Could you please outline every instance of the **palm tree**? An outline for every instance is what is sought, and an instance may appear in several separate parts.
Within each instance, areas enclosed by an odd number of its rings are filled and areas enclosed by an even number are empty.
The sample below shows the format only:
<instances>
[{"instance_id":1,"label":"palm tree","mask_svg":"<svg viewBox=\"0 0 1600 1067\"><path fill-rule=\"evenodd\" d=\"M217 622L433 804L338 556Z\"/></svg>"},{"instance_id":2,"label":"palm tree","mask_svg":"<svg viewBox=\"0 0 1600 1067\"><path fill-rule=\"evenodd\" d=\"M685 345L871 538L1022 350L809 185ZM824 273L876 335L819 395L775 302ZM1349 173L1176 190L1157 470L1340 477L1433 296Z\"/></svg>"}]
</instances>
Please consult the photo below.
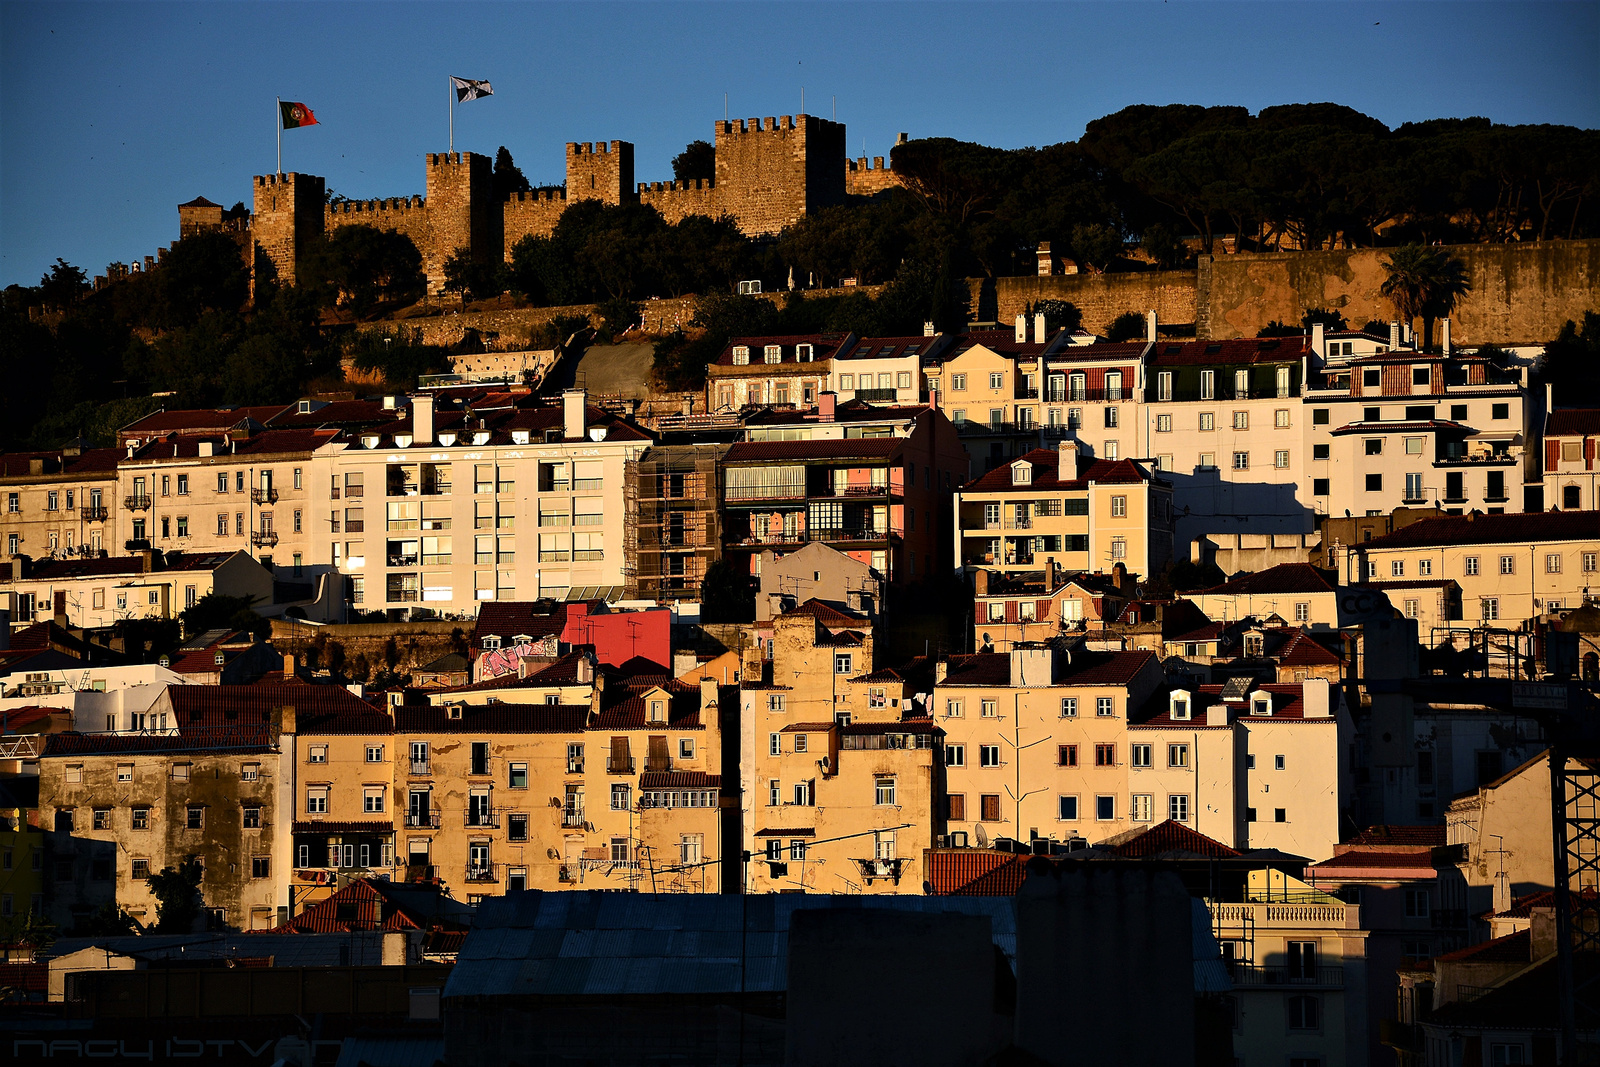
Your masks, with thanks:
<instances>
[{"instance_id":1,"label":"palm tree","mask_svg":"<svg viewBox=\"0 0 1600 1067\"><path fill-rule=\"evenodd\" d=\"M1440 250L1411 243L1396 249L1389 259L1381 262L1388 275L1380 291L1391 300L1399 316L1408 326L1419 315L1423 320L1423 350L1430 348L1434 320L1451 314L1464 294L1471 290L1464 263Z\"/></svg>"}]
</instances>

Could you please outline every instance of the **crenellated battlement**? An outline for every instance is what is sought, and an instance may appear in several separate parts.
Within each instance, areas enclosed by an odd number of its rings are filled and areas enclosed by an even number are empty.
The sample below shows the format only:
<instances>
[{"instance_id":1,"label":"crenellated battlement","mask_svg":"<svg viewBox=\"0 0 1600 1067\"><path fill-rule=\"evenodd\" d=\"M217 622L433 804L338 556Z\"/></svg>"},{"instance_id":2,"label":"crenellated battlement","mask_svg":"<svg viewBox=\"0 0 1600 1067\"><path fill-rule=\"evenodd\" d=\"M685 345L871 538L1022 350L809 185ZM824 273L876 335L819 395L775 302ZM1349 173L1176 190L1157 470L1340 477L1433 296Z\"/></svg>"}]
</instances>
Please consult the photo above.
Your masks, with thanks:
<instances>
[{"instance_id":1,"label":"crenellated battlement","mask_svg":"<svg viewBox=\"0 0 1600 1067\"><path fill-rule=\"evenodd\" d=\"M706 191L714 188L714 181L710 179L685 179L681 180L646 182L637 183L637 193L642 194L647 192Z\"/></svg>"},{"instance_id":2,"label":"crenellated battlement","mask_svg":"<svg viewBox=\"0 0 1600 1067\"><path fill-rule=\"evenodd\" d=\"M892 167L886 164L885 157L872 157L870 165L867 157L861 157L855 160L846 160L847 171L851 173L874 171L892 171Z\"/></svg>"},{"instance_id":3,"label":"crenellated battlement","mask_svg":"<svg viewBox=\"0 0 1600 1067\"><path fill-rule=\"evenodd\" d=\"M296 172L280 172L275 174L259 175L254 176L253 180L255 187L286 186L293 186L299 181L307 181L322 184L324 179L320 177L311 175L301 175Z\"/></svg>"},{"instance_id":4,"label":"crenellated battlement","mask_svg":"<svg viewBox=\"0 0 1600 1067\"><path fill-rule=\"evenodd\" d=\"M564 188L554 188L527 191L508 194L506 203L515 203L564 202L566 198L566 192Z\"/></svg>"},{"instance_id":5,"label":"crenellated battlement","mask_svg":"<svg viewBox=\"0 0 1600 1067\"><path fill-rule=\"evenodd\" d=\"M631 150L631 143L618 140L609 142L567 142L566 147L566 153L568 157L583 155L621 155Z\"/></svg>"},{"instance_id":6,"label":"crenellated battlement","mask_svg":"<svg viewBox=\"0 0 1600 1067\"><path fill-rule=\"evenodd\" d=\"M389 213L401 211L421 211L426 209L426 197L419 195L415 195L408 197L384 198L361 201L342 201L326 205L326 211L329 216L384 212ZM360 220L350 220L355 223Z\"/></svg>"},{"instance_id":7,"label":"crenellated battlement","mask_svg":"<svg viewBox=\"0 0 1600 1067\"><path fill-rule=\"evenodd\" d=\"M471 163L473 157L478 154L468 152L458 152L454 153L426 153L426 166L433 167L458 166Z\"/></svg>"}]
</instances>

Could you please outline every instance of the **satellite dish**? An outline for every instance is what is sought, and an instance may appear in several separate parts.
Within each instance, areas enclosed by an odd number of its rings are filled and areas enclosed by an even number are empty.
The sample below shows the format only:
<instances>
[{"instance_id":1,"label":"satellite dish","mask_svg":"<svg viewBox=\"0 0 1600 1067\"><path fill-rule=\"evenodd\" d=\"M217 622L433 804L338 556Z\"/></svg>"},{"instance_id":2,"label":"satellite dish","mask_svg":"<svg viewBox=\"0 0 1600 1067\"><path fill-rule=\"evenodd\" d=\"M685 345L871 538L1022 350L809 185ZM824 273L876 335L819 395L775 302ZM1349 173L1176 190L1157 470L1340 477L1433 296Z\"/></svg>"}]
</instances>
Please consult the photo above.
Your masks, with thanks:
<instances>
[{"instance_id":1,"label":"satellite dish","mask_svg":"<svg viewBox=\"0 0 1600 1067\"><path fill-rule=\"evenodd\" d=\"M987 832L981 823L976 823L974 829L974 837L979 848L985 848L989 846L989 841Z\"/></svg>"}]
</instances>

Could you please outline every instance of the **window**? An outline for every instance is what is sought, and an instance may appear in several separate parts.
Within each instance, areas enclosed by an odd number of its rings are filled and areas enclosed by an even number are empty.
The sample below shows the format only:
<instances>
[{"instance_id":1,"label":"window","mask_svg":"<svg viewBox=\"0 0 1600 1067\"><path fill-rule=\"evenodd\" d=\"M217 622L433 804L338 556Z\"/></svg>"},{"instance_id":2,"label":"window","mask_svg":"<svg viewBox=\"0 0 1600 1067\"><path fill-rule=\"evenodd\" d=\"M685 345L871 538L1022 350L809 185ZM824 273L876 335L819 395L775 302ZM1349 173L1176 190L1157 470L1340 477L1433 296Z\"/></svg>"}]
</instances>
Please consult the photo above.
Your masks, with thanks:
<instances>
[{"instance_id":1,"label":"window","mask_svg":"<svg viewBox=\"0 0 1600 1067\"><path fill-rule=\"evenodd\" d=\"M1428 891L1424 889L1407 889L1404 896L1405 917L1410 918L1428 918L1430 914L1430 900Z\"/></svg>"},{"instance_id":2,"label":"window","mask_svg":"<svg viewBox=\"0 0 1600 1067\"><path fill-rule=\"evenodd\" d=\"M1203 431L1213 431L1215 427L1214 422L1214 413L1210 412L1199 412L1198 430Z\"/></svg>"},{"instance_id":3,"label":"window","mask_svg":"<svg viewBox=\"0 0 1600 1067\"><path fill-rule=\"evenodd\" d=\"M1153 796L1149 794L1132 794L1130 798L1129 818L1134 821L1143 822L1153 821Z\"/></svg>"},{"instance_id":4,"label":"window","mask_svg":"<svg viewBox=\"0 0 1600 1067\"><path fill-rule=\"evenodd\" d=\"M1282 808L1274 808L1274 823L1287 823L1286 809Z\"/></svg>"},{"instance_id":5,"label":"window","mask_svg":"<svg viewBox=\"0 0 1600 1067\"><path fill-rule=\"evenodd\" d=\"M1404 561L1400 560L1393 560L1391 563L1391 577L1404 577L1405 569Z\"/></svg>"},{"instance_id":6,"label":"window","mask_svg":"<svg viewBox=\"0 0 1600 1067\"><path fill-rule=\"evenodd\" d=\"M1200 379L1200 399L1205 400L1215 399L1215 370L1201 370Z\"/></svg>"},{"instance_id":7,"label":"window","mask_svg":"<svg viewBox=\"0 0 1600 1067\"><path fill-rule=\"evenodd\" d=\"M1276 450L1274 453L1274 466L1278 469L1287 469L1290 465L1290 454L1289 450Z\"/></svg>"},{"instance_id":8,"label":"window","mask_svg":"<svg viewBox=\"0 0 1600 1067\"><path fill-rule=\"evenodd\" d=\"M1169 795L1169 818L1174 821L1187 823L1189 814L1189 797L1185 795Z\"/></svg>"},{"instance_id":9,"label":"window","mask_svg":"<svg viewBox=\"0 0 1600 1067\"><path fill-rule=\"evenodd\" d=\"M186 809L186 829L202 829L204 825L204 807L199 805L189 805Z\"/></svg>"},{"instance_id":10,"label":"window","mask_svg":"<svg viewBox=\"0 0 1600 1067\"><path fill-rule=\"evenodd\" d=\"M1074 795L1063 795L1058 797L1058 818L1063 821L1075 821L1079 819L1078 797Z\"/></svg>"},{"instance_id":11,"label":"window","mask_svg":"<svg viewBox=\"0 0 1600 1067\"><path fill-rule=\"evenodd\" d=\"M1185 744L1169 744L1168 761L1168 766L1172 768L1184 768L1188 766L1189 760L1189 746Z\"/></svg>"},{"instance_id":12,"label":"window","mask_svg":"<svg viewBox=\"0 0 1600 1067\"><path fill-rule=\"evenodd\" d=\"M610 804L611 810L626 811L631 808L631 786L626 783L612 783L610 791Z\"/></svg>"},{"instance_id":13,"label":"window","mask_svg":"<svg viewBox=\"0 0 1600 1067\"><path fill-rule=\"evenodd\" d=\"M781 755L782 751L781 742L781 734L776 732L769 733L769 755L774 756Z\"/></svg>"},{"instance_id":14,"label":"window","mask_svg":"<svg viewBox=\"0 0 1600 1067\"><path fill-rule=\"evenodd\" d=\"M325 764L327 761L327 745L311 745L308 749L308 753L307 762L313 764Z\"/></svg>"},{"instance_id":15,"label":"window","mask_svg":"<svg viewBox=\"0 0 1600 1067\"><path fill-rule=\"evenodd\" d=\"M135 830L149 830L149 815L150 809L147 807L135 807L131 809L131 828Z\"/></svg>"},{"instance_id":16,"label":"window","mask_svg":"<svg viewBox=\"0 0 1600 1067\"><path fill-rule=\"evenodd\" d=\"M1149 744L1130 744L1130 766L1137 768L1149 768L1152 764L1153 745Z\"/></svg>"},{"instance_id":17,"label":"window","mask_svg":"<svg viewBox=\"0 0 1600 1067\"><path fill-rule=\"evenodd\" d=\"M1158 373L1158 399L1164 401L1172 400L1173 371L1163 371Z\"/></svg>"},{"instance_id":18,"label":"window","mask_svg":"<svg viewBox=\"0 0 1600 1067\"><path fill-rule=\"evenodd\" d=\"M982 700L980 706L980 713L982 717L995 717L997 714L997 701L993 700Z\"/></svg>"},{"instance_id":19,"label":"window","mask_svg":"<svg viewBox=\"0 0 1600 1067\"><path fill-rule=\"evenodd\" d=\"M306 810L308 814L326 814L328 809L328 786L312 786L307 788L306 803Z\"/></svg>"},{"instance_id":20,"label":"window","mask_svg":"<svg viewBox=\"0 0 1600 1067\"><path fill-rule=\"evenodd\" d=\"M1496 403L1491 406L1491 418L1494 420L1504 420L1509 418L1509 405L1505 403Z\"/></svg>"},{"instance_id":21,"label":"window","mask_svg":"<svg viewBox=\"0 0 1600 1067\"><path fill-rule=\"evenodd\" d=\"M980 745L980 767L1000 767L1000 745Z\"/></svg>"},{"instance_id":22,"label":"window","mask_svg":"<svg viewBox=\"0 0 1600 1067\"><path fill-rule=\"evenodd\" d=\"M489 742L472 742L471 746L470 769L469 773L476 775L485 775L489 773Z\"/></svg>"},{"instance_id":23,"label":"window","mask_svg":"<svg viewBox=\"0 0 1600 1067\"><path fill-rule=\"evenodd\" d=\"M995 794L982 794L980 798L980 821L999 821L1001 817L1000 795Z\"/></svg>"},{"instance_id":24,"label":"window","mask_svg":"<svg viewBox=\"0 0 1600 1067\"><path fill-rule=\"evenodd\" d=\"M944 747L945 763L946 767L965 767L964 750L964 744L948 744Z\"/></svg>"},{"instance_id":25,"label":"window","mask_svg":"<svg viewBox=\"0 0 1600 1067\"><path fill-rule=\"evenodd\" d=\"M1078 701L1076 697L1066 697L1061 699L1060 706L1060 713L1061 717L1066 718L1076 717L1077 713Z\"/></svg>"},{"instance_id":26,"label":"window","mask_svg":"<svg viewBox=\"0 0 1600 1067\"><path fill-rule=\"evenodd\" d=\"M952 391L966 391L966 375L963 373L952 374L950 379Z\"/></svg>"},{"instance_id":27,"label":"window","mask_svg":"<svg viewBox=\"0 0 1600 1067\"><path fill-rule=\"evenodd\" d=\"M1058 766L1067 767L1078 767L1078 746L1074 744L1058 746Z\"/></svg>"},{"instance_id":28,"label":"window","mask_svg":"<svg viewBox=\"0 0 1600 1067\"><path fill-rule=\"evenodd\" d=\"M1510 575L1515 573L1515 557L1511 555L1502 555L1499 559L1499 573L1503 575Z\"/></svg>"},{"instance_id":29,"label":"window","mask_svg":"<svg viewBox=\"0 0 1600 1067\"><path fill-rule=\"evenodd\" d=\"M803 753L807 751L808 746L807 739L807 734L796 734L794 738L794 752L799 753Z\"/></svg>"},{"instance_id":30,"label":"window","mask_svg":"<svg viewBox=\"0 0 1600 1067\"><path fill-rule=\"evenodd\" d=\"M954 718L963 716L963 703L959 700L947 700L946 705L946 716Z\"/></svg>"},{"instance_id":31,"label":"window","mask_svg":"<svg viewBox=\"0 0 1600 1067\"><path fill-rule=\"evenodd\" d=\"M1274 423L1276 428L1289 428L1291 425L1289 409L1276 409L1274 415Z\"/></svg>"},{"instance_id":32,"label":"window","mask_svg":"<svg viewBox=\"0 0 1600 1067\"><path fill-rule=\"evenodd\" d=\"M1113 495L1111 498L1111 514L1113 518L1125 518L1127 515L1127 497L1123 495Z\"/></svg>"},{"instance_id":33,"label":"window","mask_svg":"<svg viewBox=\"0 0 1600 1067\"><path fill-rule=\"evenodd\" d=\"M1370 473L1365 475L1364 482L1366 492L1381 492L1383 488L1383 475Z\"/></svg>"},{"instance_id":34,"label":"window","mask_svg":"<svg viewBox=\"0 0 1600 1067\"><path fill-rule=\"evenodd\" d=\"M1116 747L1114 743L1097 743L1095 747L1095 765L1101 767L1116 766L1115 751Z\"/></svg>"},{"instance_id":35,"label":"window","mask_svg":"<svg viewBox=\"0 0 1600 1067\"><path fill-rule=\"evenodd\" d=\"M1096 697L1096 711L1097 717L1109 717L1115 715L1113 698L1109 696Z\"/></svg>"},{"instance_id":36,"label":"window","mask_svg":"<svg viewBox=\"0 0 1600 1067\"><path fill-rule=\"evenodd\" d=\"M1249 467L1249 453L1240 451L1242 452L1233 452L1232 466L1234 470L1247 470Z\"/></svg>"},{"instance_id":37,"label":"window","mask_svg":"<svg viewBox=\"0 0 1600 1067\"><path fill-rule=\"evenodd\" d=\"M1233 426L1234 430L1247 430L1249 422L1248 417L1248 411L1235 411L1232 416Z\"/></svg>"},{"instance_id":38,"label":"window","mask_svg":"<svg viewBox=\"0 0 1600 1067\"><path fill-rule=\"evenodd\" d=\"M991 390L1002 390L1005 384L1003 372L991 372L989 375L989 386Z\"/></svg>"},{"instance_id":39,"label":"window","mask_svg":"<svg viewBox=\"0 0 1600 1067\"><path fill-rule=\"evenodd\" d=\"M853 659L853 654L847 653L837 653L835 656L835 673L841 675L848 675L852 673Z\"/></svg>"},{"instance_id":40,"label":"window","mask_svg":"<svg viewBox=\"0 0 1600 1067\"><path fill-rule=\"evenodd\" d=\"M1170 414L1160 414L1156 416L1156 432L1161 433L1167 433L1171 432L1172 426L1172 418Z\"/></svg>"},{"instance_id":41,"label":"window","mask_svg":"<svg viewBox=\"0 0 1600 1067\"><path fill-rule=\"evenodd\" d=\"M880 776L875 779L875 803L879 806L896 806L896 779L891 776Z\"/></svg>"},{"instance_id":42,"label":"window","mask_svg":"<svg viewBox=\"0 0 1600 1067\"><path fill-rule=\"evenodd\" d=\"M1288 998L1289 1030L1318 1030L1320 1025L1320 1003L1318 998L1313 996L1293 996Z\"/></svg>"},{"instance_id":43,"label":"window","mask_svg":"<svg viewBox=\"0 0 1600 1067\"><path fill-rule=\"evenodd\" d=\"M1316 941L1287 941L1288 967L1290 980L1314 981L1317 976L1318 945Z\"/></svg>"},{"instance_id":44,"label":"window","mask_svg":"<svg viewBox=\"0 0 1600 1067\"><path fill-rule=\"evenodd\" d=\"M109 809L101 808L93 809L92 818L92 828L95 830L110 830L111 814Z\"/></svg>"},{"instance_id":45,"label":"window","mask_svg":"<svg viewBox=\"0 0 1600 1067\"><path fill-rule=\"evenodd\" d=\"M1096 819L1100 821L1110 821L1115 819L1115 797L1110 795L1096 795Z\"/></svg>"},{"instance_id":46,"label":"window","mask_svg":"<svg viewBox=\"0 0 1600 1067\"><path fill-rule=\"evenodd\" d=\"M947 798L947 818L951 821L965 821L965 798L963 794L949 794Z\"/></svg>"},{"instance_id":47,"label":"window","mask_svg":"<svg viewBox=\"0 0 1600 1067\"><path fill-rule=\"evenodd\" d=\"M1476 576L1479 572L1479 558L1474 556L1470 556L1464 558L1464 573L1468 576Z\"/></svg>"}]
</instances>

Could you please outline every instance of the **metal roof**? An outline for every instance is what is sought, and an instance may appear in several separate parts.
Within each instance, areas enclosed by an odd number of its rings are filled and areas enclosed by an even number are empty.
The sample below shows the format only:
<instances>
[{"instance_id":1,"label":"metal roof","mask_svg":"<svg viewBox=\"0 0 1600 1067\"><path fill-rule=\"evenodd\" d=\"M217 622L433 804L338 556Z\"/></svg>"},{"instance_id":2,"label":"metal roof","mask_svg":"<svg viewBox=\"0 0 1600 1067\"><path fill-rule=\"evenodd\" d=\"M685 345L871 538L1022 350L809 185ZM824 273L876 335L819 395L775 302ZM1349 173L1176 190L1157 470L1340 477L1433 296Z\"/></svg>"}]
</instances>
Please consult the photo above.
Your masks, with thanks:
<instances>
[{"instance_id":1,"label":"metal roof","mask_svg":"<svg viewBox=\"0 0 1600 1067\"><path fill-rule=\"evenodd\" d=\"M735 992L780 992L786 989L788 932L791 917L796 910L831 908L981 915L991 918L993 943L1012 961L1016 950L1016 924L1013 898L889 897L783 894L741 898L737 896L526 891L482 902L445 990L445 997Z\"/></svg>"}]
</instances>

